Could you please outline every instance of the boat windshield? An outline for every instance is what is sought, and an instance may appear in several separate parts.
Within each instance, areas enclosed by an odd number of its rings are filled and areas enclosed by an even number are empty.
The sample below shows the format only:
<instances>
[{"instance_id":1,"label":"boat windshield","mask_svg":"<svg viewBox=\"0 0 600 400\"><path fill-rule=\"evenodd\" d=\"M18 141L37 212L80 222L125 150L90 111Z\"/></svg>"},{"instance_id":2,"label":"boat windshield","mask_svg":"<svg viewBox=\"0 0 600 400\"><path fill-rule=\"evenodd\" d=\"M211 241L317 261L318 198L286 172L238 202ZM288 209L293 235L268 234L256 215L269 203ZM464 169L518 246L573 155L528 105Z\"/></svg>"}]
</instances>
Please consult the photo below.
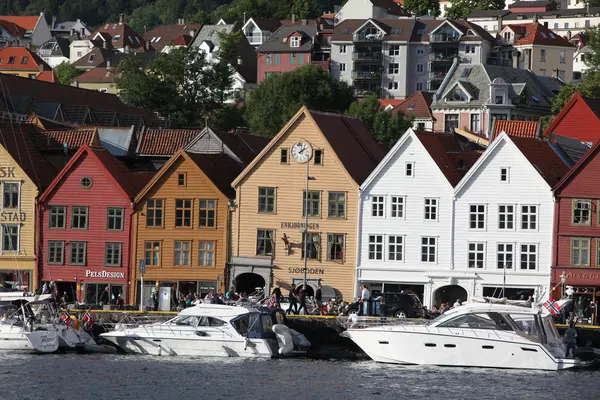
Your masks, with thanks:
<instances>
[{"instance_id":1,"label":"boat windshield","mask_svg":"<svg viewBox=\"0 0 600 400\"><path fill-rule=\"evenodd\" d=\"M263 332L260 313L255 312L253 313L245 314L238 317L232 320L231 323L238 333L243 336L248 336L249 333L259 333Z\"/></svg>"},{"instance_id":2,"label":"boat windshield","mask_svg":"<svg viewBox=\"0 0 600 400\"><path fill-rule=\"evenodd\" d=\"M540 328L537 322L534 314L523 314L511 313L509 314L505 314L505 318L512 322L516 328L515 332L519 335L527 339L537 342L541 342L541 335Z\"/></svg>"},{"instance_id":3,"label":"boat windshield","mask_svg":"<svg viewBox=\"0 0 600 400\"><path fill-rule=\"evenodd\" d=\"M547 338L549 342L561 342L562 340L558 331L552 320L552 316L542 317L541 319Z\"/></svg>"}]
</instances>

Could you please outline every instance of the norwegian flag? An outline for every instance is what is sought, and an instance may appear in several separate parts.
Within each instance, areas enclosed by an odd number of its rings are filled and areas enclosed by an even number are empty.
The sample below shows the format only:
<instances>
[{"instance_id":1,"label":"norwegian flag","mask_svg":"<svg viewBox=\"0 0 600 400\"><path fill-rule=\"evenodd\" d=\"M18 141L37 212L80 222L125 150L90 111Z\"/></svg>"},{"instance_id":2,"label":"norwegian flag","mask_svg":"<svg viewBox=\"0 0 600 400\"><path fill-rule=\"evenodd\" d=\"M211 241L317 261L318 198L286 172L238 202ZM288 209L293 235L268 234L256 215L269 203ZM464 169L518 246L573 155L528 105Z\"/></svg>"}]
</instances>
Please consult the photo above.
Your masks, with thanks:
<instances>
[{"instance_id":1,"label":"norwegian flag","mask_svg":"<svg viewBox=\"0 0 600 400\"><path fill-rule=\"evenodd\" d=\"M273 308L277 307L277 304L275 296L272 296L265 304L266 307Z\"/></svg>"},{"instance_id":2,"label":"norwegian flag","mask_svg":"<svg viewBox=\"0 0 600 400\"><path fill-rule=\"evenodd\" d=\"M70 326L72 322L70 312L71 311L67 308L65 312L62 316L61 318L67 327L71 327Z\"/></svg>"},{"instance_id":3,"label":"norwegian flag","mask_svg":"<svg viewBox=\"0 0 600 400\"><path fill-rule=\"evenodd\" d=\"M88 311L84 316L83 315L82 321L86 330L90 330L93 328L94 320L93 314Z\"/></svg>"},{"instance_id":4,"label":"norwegian flag","mask_svg":"<svg viewBox=\"0 0 600 400\"><path fill-rule=\"evenodd\" d=\"M550 313L554 315L558 315L559 314L561 309L559 304L555 302L552 298L549 298L543 305Z\"/></svg>"}]
</instances>

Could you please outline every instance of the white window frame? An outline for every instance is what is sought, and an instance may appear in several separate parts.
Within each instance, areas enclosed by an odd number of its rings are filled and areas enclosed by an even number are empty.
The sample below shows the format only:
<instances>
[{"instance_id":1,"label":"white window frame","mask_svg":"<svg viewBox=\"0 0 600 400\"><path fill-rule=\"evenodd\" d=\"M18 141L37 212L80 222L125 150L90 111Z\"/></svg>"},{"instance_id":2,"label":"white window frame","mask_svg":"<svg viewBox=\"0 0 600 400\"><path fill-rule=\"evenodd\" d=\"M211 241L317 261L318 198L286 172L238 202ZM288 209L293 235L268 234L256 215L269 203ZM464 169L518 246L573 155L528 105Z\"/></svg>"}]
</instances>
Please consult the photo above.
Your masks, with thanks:
<instances>
[{"instance_id":1,"label":"white window frame","mask_svg":"<svg viewBox=\"0 0 600 400\"><path fill-rule=\"evenodd\" d=\"M385 218L385 216L386 196L380 195L372 195L371 198L371 217L374 218ZM380 211L382 215L378 215L379 213ZM381 201L375 201L376 199ZM377 211L377 215L373 215L376 213Z\"/></svg>"},{"instance_id":2,"label":"white window frame","mask_svg":"<svg viewBox=\"0 0 600 400\"><path fill-rule=\"evenodd\" d=\"M488 207L487 204L483 204L479 203L480 204L469 204L469 217L468 222L469 226L469 230L476 231L485 231L487 228L487 211ZM482 206L484 207L483 216L483 228L482 228L474 227L476 228L471 227L471 213L472 215L471 207L474 207L473 206L477 207ZM476 213L476 215L482 214L478 210L474 213ZM476 220L476 224L477 226L478 219Z\"/></svg>"},{"instance_id":3,"label":"white window frame","mask_svg":"<svg viewBox=\"0 0 600 400\"><path fill-rule=\"evenodd\" d=\"M515 271L515 265L516 261L515 256L515 249L517 244L513 242L498 242L496 245L496 269L499 270ZM506 267L506 255L512 255L512 263L511 267ZM498 266L500 258L499 255L504 254L504 260L502 268ZM512 251L507 251L505 246L512 246ZM501 252L498 246L504 246L504 250Z\"/></svg>"},{"instance_id":4,"label":"white window frame","mask_svg":"<svg viewBox=\"0 0 600 400\"><path fill-rule=\"evenodd\" d=\"M405 219L406 213L406 196L398 195L390 195L390 202L389 215L391 219ZM396 216L393 215L394 211L396 212ZM396 210L393 210L394 206L396 206ZM399 202L397 201L396 202L393 200L400 200ZM397 210L400 209L400 212Z\"/></svg>"},{"instance_id":5,"label":"white window frame","mask_svg":"<svg viewBox=\"0 0 600 400\"><path fill-rule=\"evenodd\" d=\"M539 267L539 243L519 243L519 271L534 271L532 272L538 271ZM526 268L522 268L522 258L523 254L529 255L533 254L535 257L535 269ZM535 246L535 251L530 253L529 246ZM523 252L522 246L527 246L527 251ZM529 264L529 259L526 263Z\"/></svg>"},{"instance_id":6,"label":"white window frame","mask_svg":"<svg viewBox=\"0 0 600 400\"><path fill-rule=\"evenodd\" d=\"M0 227L1 231L0 236L1 243L0 241L0 254L8 253L9 254L20 254L20 240L21 228L21 224L11 223L7 223L5 224L1 224ZM3 246L4 246L4 240L5 232L4 227L5 225L14 226L18 227L17 228L17 238L16 249L15 251L9 250L5 250Z\"/></svg>"},{"instance_id":7,"label":"white window frame","mask_svg":"<svg viewBox=\"0 0 600 400\"><path fill-rule=\"evenodd\" d=\"M499 182L505 184L510 183L510 167L506 166L502 166L500 167ZM506 180L503 180L503 171L506 170Z\"/></svg>"},{"instance_id":8,"label":"white window frame","mask_svg":"<svg viewBox=\"0 0 600 400\"><path fill-rule=\"evenodd\" d=\"M437 264L438 260L438 247L439 237L435 236L421 236L420 245L420 261L421 263L430 264ZM423 246L431 247L431 244L427 243L425 246L423 243L423 239L433 239L435 240L435 244L433 245L434 251L434 261L423 261Z\"/></svg>"},{"instance_id":9,"label":"white window frame","mask_svg":"<svg viewBox=\"0 0 600 400\"><path fill-rule=\"evenodd\" d=\"M423 212L424 210L423 219L426 221L438 221L439 219L439 198L424 198L423 201ZM432 211L435 213L435 218L427 218L428 214L427 213L427 207L429 207L430 208L429 213L431 217ZM426 203L429 201L429 204Z\"/></svg>"},{"instance_id":10,"label":"white window frame","mask_svg":"<svg viewBox=\"0 0 600 400\"><path fill-rule=\"evenodd\" d=\"M345 54L347 51L346 45L344 43L343 45L339 45L339 53L341 54Z\"/></svg>"},{"instance_id":11,"label":"white window frame","mask_svg":"<svg viewBox=\"0 0 600 400\"><path fill-rule=\"evenodd\" d=\"M341 63L339 64L340 72L346 72L346 63Z\"/></svg>"},{"instance_id":12,"label":"white window frame","mask_svg":"<svg viewBox=\"0 0 600 400\"><path fill-rule=\"evenodd\" d=\"M486 253L486 242L467 242L467 268L470 269L481 270L485 269ZM478 255L482 255L481 263L481 267L476 267ZM471 264L471 256L472 252L475 256L475 266L471 267L470 262ZM473 244L474 246L474 250L470 249ZM477 248L481 245L481 249Z\"/></svg>"},{"instance_id":13,"label":"white window frame","mask_svg":"<svg viewBox=\"0 0 600 400\"><path fill-rule=\"evenodd\" d=\"M293 48L300 48L301 46L301 37L299 36L294 36L290 38L290 47Z\"/></svg>"},{"instance_id":14,"label":"white window frame","mask_svg":"<svg viewBox=\"0 0 600 400\"><path fill-rule=\"evenodd\" d=\"M367 259L371 261L385 261L385 239L384 235L378 234L367 234ZM375 257L371 258L371 245L376 246L374 251ZM376 258L377 253L381 253L381 258L379 259ZM380 251L377 251L377 246L380 246ZM381 238L381 242L377 241L377 238ZM371 241L371 238L374 238L374 241Z\"/></svg>"},{"instance_id":15,"label":"white window frame","mask_svg":"<svg viewBox=\"0 0 600 400\"><path fill-rule=\"evenodd\" d=\"M15 210L20 211L21 209L21 195L22 181L16 181L9 180L5 181L2 181L1 188L2 191L0 200L1 202L0 206L3 211L4 209L4 197L5 183L16 183L18 186L18 191L17 193L18 197L18 201L17 208L6 208L6 210Z\"/></svg>"},{"instance_id":16,"label":"white window frame","mask_svg":"<svg viewBox=\"0 0 600 400\"><path fill-rule=\"evenodd\" d=\"M387 235L387 244L386 242L387 257L386 261L393 262L405 262L405 235ZM395 250L394 255L395 259L392 259L391 254L392 254L391 249L392 246L394 246L396 251L399 246L400 248L400 260L395 256L398 254ZM400 243L396 242L399 237L400 239ZM394 243L390 242L393 237Z\"/></svg>"},{"instance_id":17,"label":"white window frame","mask_svg":"<svg viewBox=\"0 0 600 400\"><path fill-rule=\"evenodd\" d=\"M535 204L520 204L519 207L519 215L520 213L519 226L521 231L539 231L539 205ZM535 214L530 213L526 213L526 215L535 215L535 228L531 229L529 227L531 224L528 219L528 228L523 228L523 207L535 207ZM591 218L591 212L590 214L590 220Z\"/></svg>"},{"instance_id":18,"label":"white window frame","mask_svg":"<svg viewBox=\"0 0 600 400\"><path fill-rule=\"evenodd\" d=\"M405 176L407 177L414 178L415 174L415 162L406 162L405 165ZM408 175L408 165L412 166L411 167L411 173L412 174Z\"/></svg>"},{"instance_id":19,"label":"white window frame","mask_svg":"<svg viewBox=\"0 0 600 400\"><path fill-rule=\"evenodd\" d=\"M514 231L516 230L517 220L517 214L516 209L517 211L517 205L515 204L498 204L498 222L497 229L500 231ZM506 215L507 216L511 214L507 213L508 212L502 213L501 208L501 207L512 207L512 228L504 227L505 228L500 227L501 219L500 221L500 216L502 215ZM507 219L505 219L505 225L507 225Z\"/></svg>"}]
</instances>

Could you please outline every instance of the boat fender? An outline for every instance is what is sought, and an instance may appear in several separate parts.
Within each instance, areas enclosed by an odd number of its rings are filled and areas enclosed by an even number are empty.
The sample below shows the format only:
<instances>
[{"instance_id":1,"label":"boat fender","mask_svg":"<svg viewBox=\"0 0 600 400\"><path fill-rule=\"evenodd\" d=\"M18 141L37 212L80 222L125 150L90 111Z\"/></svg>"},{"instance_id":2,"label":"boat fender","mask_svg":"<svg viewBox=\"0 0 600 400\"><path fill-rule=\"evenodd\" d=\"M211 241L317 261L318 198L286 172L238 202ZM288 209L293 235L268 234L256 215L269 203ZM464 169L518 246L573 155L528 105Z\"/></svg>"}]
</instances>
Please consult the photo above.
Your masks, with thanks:
<instances>
[{"instance_id":1,"label":"boat fender","mask_svg":"<svg viewBox=\"0 0 600 400\"><path fill-rule=\"evenodd\" d=\"M285 355L290 353L294 350L294 346L292 334L287 326L282 324L276 324L271 328L276 335L277 340L279 348L278 352L281 355Z\"/></svg>"},{"instance_id":2,"label":"boat fender","mask_svg":"<svg viewBox=\"0 0 600 400\"><path fill-rule=\"evenodd\" d=\"M308 348L312 345L310 341L305 337L305 335L293 329L289 329L290 331L291 337L292 335L293 344L298 347Z\"/></svg>"},{"instance_id":3,"label":"boat fender","mask_svg":"<svg viewBox=\"0 0 600 400\"><path fill-rule=\"evenodd\" d=\"M160 343L158 346L158 356L161 356L162 354L162 347Z\"/></svg>"}]
</instances>

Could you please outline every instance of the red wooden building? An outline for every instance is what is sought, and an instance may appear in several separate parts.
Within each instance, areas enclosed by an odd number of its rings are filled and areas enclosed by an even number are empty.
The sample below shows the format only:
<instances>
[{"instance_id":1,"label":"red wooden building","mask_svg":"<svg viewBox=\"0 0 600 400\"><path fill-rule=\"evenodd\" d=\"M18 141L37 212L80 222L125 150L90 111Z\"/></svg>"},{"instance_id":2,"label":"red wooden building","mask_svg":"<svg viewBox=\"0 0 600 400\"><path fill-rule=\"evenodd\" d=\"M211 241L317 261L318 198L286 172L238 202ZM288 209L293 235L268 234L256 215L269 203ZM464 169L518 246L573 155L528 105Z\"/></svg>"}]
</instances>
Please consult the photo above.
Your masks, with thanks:
<instances>
[{"instance_id":1,"label":"red wooden building","mask_svg":"<svg viewBox=\"0 0 600 400\"><path fill-rule=\"evenodd\" d=\"M597 141L593 147L576 163L554 188L556 197L552 271L552 287L558 287L554 296L560 295L561 281L562 274L566 277L565 286L573 286L576 292L574 306L579 315L587 319L587 323L596 323L598 319L598 304L600 300L600 189L600 141Z\"/></svg>"},{"instance_id":2,"label":"red wooden building","mask_svg":"<svg viewBox=\"0 0 600 400\"><path fill-rule=\"evenodd\" d=\"M549 125L543 135L548 137L552 134L573 138L585 142L593 143L600 138L600 131L596 128L600 122L600 99L595 99L586 97L576 92L565 106Z\"/></svg>"},{"instance_id":3,"label":"red wooden building","mask_svg":"<svg viewBox=\"0 0 600 400\"><path fill-rule=\"evenodd\" d=\"M129 291L131 223L134 197L152 175L148 173L133 173L107 150L84 145L74 155L39 199L39 246L43 246L42 256L38 260L39 275L43 281L55 281L61 295L66 292L70 301L75 300L92 304L107 303L104 293L108 286L111 302L115 303L120 293L126 303L126 295Z\"/></svg>"}]
</instances>

